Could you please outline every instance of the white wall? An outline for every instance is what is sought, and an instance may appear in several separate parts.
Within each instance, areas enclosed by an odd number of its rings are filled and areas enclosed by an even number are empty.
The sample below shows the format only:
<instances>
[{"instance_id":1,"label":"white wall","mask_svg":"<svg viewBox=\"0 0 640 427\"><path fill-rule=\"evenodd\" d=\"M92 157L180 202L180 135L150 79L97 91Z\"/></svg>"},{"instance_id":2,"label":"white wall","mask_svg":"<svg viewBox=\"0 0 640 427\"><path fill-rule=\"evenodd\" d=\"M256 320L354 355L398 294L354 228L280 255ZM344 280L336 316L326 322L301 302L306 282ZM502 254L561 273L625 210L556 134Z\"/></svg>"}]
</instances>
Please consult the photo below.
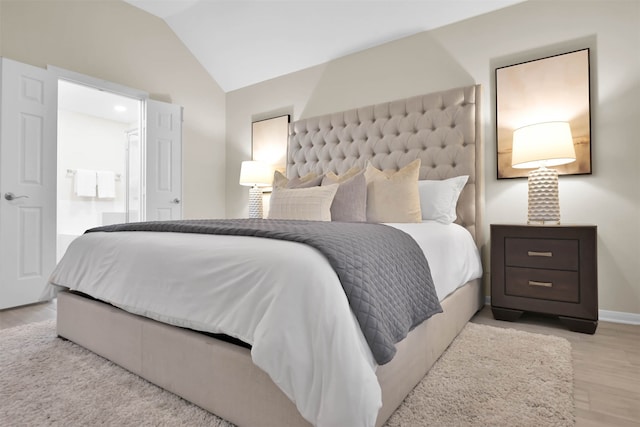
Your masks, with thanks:
<instances>
[{"instance_id":1,"label":"white wall","mask_svg":"<svg viewBox=\"0 0 640 427\"><path fill-rule=\"evenodd\" d=\"M102 218L104 212L118 212L125 213L126 205L126 132L131 127L127 124L74 112L58 110L58 183L57 212L58 234L79 235L89 228L104 224ZM74 191L75 176L67 173L67 169L74 170L80 169L112 171L121 177L115 181L116 198L78 197Z\"/></svg>"},{"instance_id":2,"label":"white wall","mask_svg":"<svg viewBox=\"0 0 640 427\"><path fill-rule=\"evenodd\" d=\"M523 3L475 18L393 42L227 94L226 107L227 153L227 217L246 216L248 192L237 184L240 162L250 157L251 137L251 121L286 113L292 114L292 120L474 83L482 84L484 89L485 190L486 200L484 239L481 243L486 267L489 253L489 223L526 223L527 199L527 180L496 180L496 168L493 71L497 67L586 47L591 48L592 104L592 144L593 174L588 176L562 176L560 182L561 215L564 223L584 223L598 225L599 309L640 314L640 171L640 143L640 2L633 0L555 1L529 0Z\"/></svg>"}]
</instances>

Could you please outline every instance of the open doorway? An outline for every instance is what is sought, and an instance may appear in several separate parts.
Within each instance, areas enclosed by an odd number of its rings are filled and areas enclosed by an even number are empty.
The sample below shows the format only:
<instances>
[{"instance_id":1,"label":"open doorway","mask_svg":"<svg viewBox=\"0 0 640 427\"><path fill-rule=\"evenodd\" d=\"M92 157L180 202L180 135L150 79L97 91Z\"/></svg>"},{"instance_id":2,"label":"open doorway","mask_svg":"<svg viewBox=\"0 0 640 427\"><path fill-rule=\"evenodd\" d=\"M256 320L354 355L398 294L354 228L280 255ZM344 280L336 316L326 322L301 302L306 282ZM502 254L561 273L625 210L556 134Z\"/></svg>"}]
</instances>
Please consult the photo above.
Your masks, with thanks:
<instances>
[{"instance_id":1,"label":"open doorway","mask_svg":"<svg viewBox=\"0 0 640 427\"><path fill-rule=\"evenodd\" d=\"M143 219L144 148L142 144L141 129L142 100L72 82L67 80L58 79L57 181L57 260L61 258L70 242L89 228L109 224L138 221Z\"/></svg>"},{"instance_id":2,"label":"open doorway","mask_svg":"<svg viewBox=\"0 0 640 427\"><path fill-rule=\"evenodd\" d=\"M138 185L140 204L139 219L149 221L168 219L175 220L182 218L182 106L150 99L148 93L52 66L45 69L0 57L0 89L2 113L0 118L0 181L4 198L0 208L0 309L30 304L49 298L44 288L59 256L65 251L64 237L57 246L58 235L77 236L87 228L107 222L111 212L121 221L123 211L133 221L133 191L120 189L120 195L131 194L124 207L116 204L116 198L100 200L99 196L82 200L75 194L74 171L83 168L114 172L114 193L118 195L116 184ZM137 100L138 125L129 120L118 127L117 136L122 151L127 141L139 148L140 161L126 154L114 155L122 160L119 167L87 163L65 164L63 158L59 164L57 149L58 84L60 80L75 82L90 87ZM77 155L102 136L101 131L76 132L76 143L69 155ZM85 217L78 215L91 205L110 205L99 214L93 211ZM95 147L79 158L96 160L100 155ZM139 131L137 137L130 131L137 127ZM56 218L61 215L60 226ZM59 215L57 207L64 211Z\"/></svg>"}]
</instances>

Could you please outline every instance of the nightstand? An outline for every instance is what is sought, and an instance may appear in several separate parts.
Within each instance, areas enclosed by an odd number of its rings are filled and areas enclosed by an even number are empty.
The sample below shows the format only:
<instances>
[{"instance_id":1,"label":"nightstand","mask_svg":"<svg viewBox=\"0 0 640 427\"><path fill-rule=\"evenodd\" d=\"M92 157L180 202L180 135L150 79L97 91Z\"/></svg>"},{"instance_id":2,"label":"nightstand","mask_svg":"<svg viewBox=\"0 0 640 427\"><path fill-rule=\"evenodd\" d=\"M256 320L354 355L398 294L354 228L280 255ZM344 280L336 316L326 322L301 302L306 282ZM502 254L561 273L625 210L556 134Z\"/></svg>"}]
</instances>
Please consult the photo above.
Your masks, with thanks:
<instances>
[{"instance_id":1,"label":"nightstand","mask_svg":"<svg viewBox=\"0 0 640 427\"><path fill-rule=\"evenodd\" d=\"M491 224L491 299L492 311L495 319L513 321L518 319L523 312L543 313L556 316L573 331L593 334L597 328L598 312L596 226L577 226L497 225Z\"/></svg>"}]
</instances>

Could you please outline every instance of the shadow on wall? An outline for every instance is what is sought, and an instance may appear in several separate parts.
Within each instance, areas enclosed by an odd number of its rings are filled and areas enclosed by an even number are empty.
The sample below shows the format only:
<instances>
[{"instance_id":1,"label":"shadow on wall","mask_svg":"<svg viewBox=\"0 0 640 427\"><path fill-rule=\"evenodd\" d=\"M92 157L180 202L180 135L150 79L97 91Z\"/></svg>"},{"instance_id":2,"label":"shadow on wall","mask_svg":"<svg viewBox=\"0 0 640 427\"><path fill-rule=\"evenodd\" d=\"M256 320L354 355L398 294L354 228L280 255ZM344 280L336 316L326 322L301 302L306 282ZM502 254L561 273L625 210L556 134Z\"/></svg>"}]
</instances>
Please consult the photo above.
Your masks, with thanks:
<instances>
[{"instance_id":1,"label":"shadow on wall","mask_svg":"<svg viewBox=\"0 0 640 427\"><path fill-rule=\"evenodd\" d=\"M411 36L337 59L326 64L322 76L308 101L304 110L296 119L313 117L319 115L385 102L457 87L475 84L474 78L454 58L428 31Z\"/></svg>"}]
</instances>

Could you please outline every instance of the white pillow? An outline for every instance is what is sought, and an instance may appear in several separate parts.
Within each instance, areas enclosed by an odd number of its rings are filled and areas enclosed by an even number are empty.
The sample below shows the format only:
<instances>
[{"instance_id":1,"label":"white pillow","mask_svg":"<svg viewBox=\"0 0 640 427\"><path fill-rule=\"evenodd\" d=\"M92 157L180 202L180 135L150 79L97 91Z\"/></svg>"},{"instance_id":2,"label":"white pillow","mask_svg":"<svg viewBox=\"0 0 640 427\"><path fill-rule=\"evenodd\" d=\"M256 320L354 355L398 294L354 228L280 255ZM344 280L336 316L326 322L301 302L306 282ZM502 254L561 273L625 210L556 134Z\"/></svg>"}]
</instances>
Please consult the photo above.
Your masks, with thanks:
<instances>
[{"instance_id":1,"label":"white pillow","mask_svg":"<svg viewBox=\"0 0 640 427\"><path fill-rule=\"evenodd\" d=\"M307 220L324 221L331 221L331 214L330 209L339 184L333 184L325 186L305 188L287 189L275 187L271 195L268 216L269 219Z\"/></svg>"},{"instance_id":2,"label":"white pillow","mask_svg":"<svg viewBox=\"0 0 640 427\"><path fill-rule=\"evenodd\" d=\"M422 216L422 220L434 220L441 223L448 224L453 222L457 219L456 210L457 202L461 192L469 177L465 175L443 180L424 180L418 181L419 194Z\"/></svg>"}]
</instances>

